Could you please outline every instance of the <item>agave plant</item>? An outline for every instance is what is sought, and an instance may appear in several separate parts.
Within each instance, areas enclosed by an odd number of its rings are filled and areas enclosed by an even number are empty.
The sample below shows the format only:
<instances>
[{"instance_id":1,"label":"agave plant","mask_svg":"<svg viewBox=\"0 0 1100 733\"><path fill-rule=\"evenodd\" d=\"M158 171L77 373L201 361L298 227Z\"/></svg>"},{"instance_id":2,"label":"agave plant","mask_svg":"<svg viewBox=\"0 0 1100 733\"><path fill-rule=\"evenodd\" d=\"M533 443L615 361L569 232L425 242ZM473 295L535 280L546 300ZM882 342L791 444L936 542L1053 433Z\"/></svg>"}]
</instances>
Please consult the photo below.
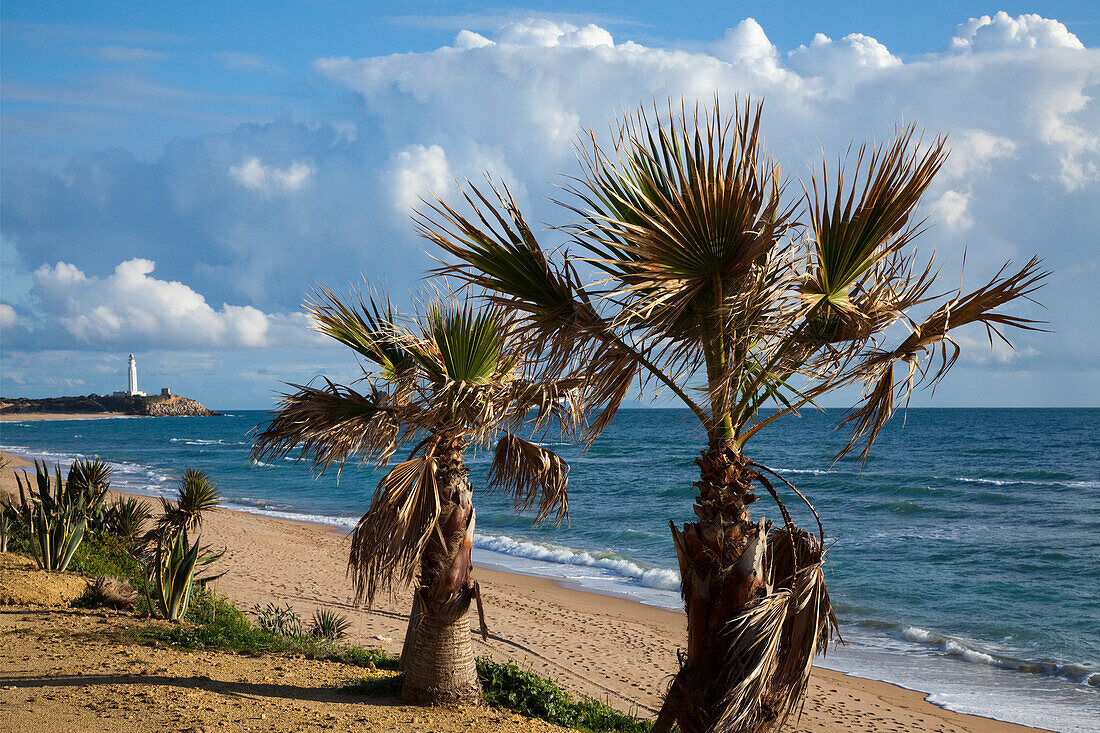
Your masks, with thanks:
<instances>
[{"instance_id":1,"label":"agave plant","mask_svg":"<svg viewBox=\"0 0 1100 733\"><path fill-rule=\"evenodd\" d=\"M498 308L478 310L462 299L431 299L421 317L399 321L387 299L372 294L348 303L322 288L306 306L317 330L354 350L364 360L363 391L325 380L321 386L290 385L297 391L285 395L275 415L255 440L253 458L281 458L295 451L320 470L351 457L385 466L401 445L412 445L407 457L382 476L369 509L353 531L348 568L359 600L372 603L378 592L414 582L413 608L401 660L406 673L401 697L411 702L479 701L480 691L466 616L472 599L481 599L470 572L475 513L464 455L468 445L496 445L488 488L508 491L518 510L534 510L536 522L567 517L567 466L555 453L516 434L519 429L541 431L551 422L567 429L580 418L573 396L577 380L539 380L530 369L520 369L521 356L508 316Z\"/></svg>"},{"instance_id":2,"label":"agave plant","mask_svg":"<svg viewBox=\"0 0 1100 733\"><path fill-rule=\"evenodd\" d=\"M13 532L17 509L5 502L3 498L0 498L0 552L7 552L11 537Z\"/></svg>"},{"instance_id":3,"label":"agave plant","mask_svg":"<svg viewBox=\"0 0 1100 733\"><path fill-rule=\"evenodd\" d=\"M301 618L288 603L280 606L270 601L264 608L255 603L253 610L257 617L257 624L260 629L269 633L285 637L294 637L303 636L303 630Z\"/></svg>"},{"instance_id":4,"label":"agave plant","mask_svg":"<svg viewBox=\"0 0 1100 733\"><path fill-rule=\"evenodd\" d=\"M170 620L178 620L186 614L196 584L205 584L221 576L196 577L197 571L219 559L225 552L211 552L208 547L200 545L197 537L193 543L188 534L201 528L203 514L215 508L220 501L220 492L203 472L192 469L185 471L179 482L178 499L174 502L162 498L162 515L142 539L146 548L144 562L147 592L150 606L157 615Z\"/></svg>"},{"instance_id":5,"label":"agave plant","mask_svg":"<svg viewBox=\"0 0 1100 733\"><path fill-rule=\"evenodd\" d=\"M315 611L312 620L309 630L310 635L317 638L333 642L338 641L346 637L351 626L351 622L346 615L337 613L329 608L320 608Z\"/></svg>"},{"instance_id":6,"label":"agave plant","mask_svg":"<svg viewBox=\"0 0 1100 733\"><path fill-rule=\"evenodd\" d=\"M862 385L864 398L839 420L852 434L837 459L860 445L864 460L885 422L918 386L936 386L961 352L953 330L971 324L986 328L991 342L1007 328L1036 329L1035 321L1004 313L1001 307L1033 294L1045 276L1035 258L1011 273L1007 265L987 284L971 292L932 296L938 270L912 247L922 225L914 211L948 155L943 137L924 144L909 127L887 144L864 147L834 171L824 164L798 193L792 193L777 163L767 156L760 132L761 107L747 104L731 117L723 116L717 102L709 109L639 112L622 120L607 151L589 134L580 146L582 173L570 186L574 201L563 205L581 220L570 229L581 256L546 253L505 187L465 191L473 217L438 199L419 212L419 229L452 258L438 271L492 292L492 302L519 315L516 325L533 355L585 363L585 396L605 409L586 437L591 441L609 421L634 383L653 384L678 398L698 418L707 435L693 509L699 520L672 528L688 622L688 643L653 730L752 732L781 726L802 700L815 653L824 650L836 626L822 574L825 534L796 527L775 486L801 495L790 482L746 455L746 446L759 432L837 388ZM749 518L758 489L779 502L783 527ZM582 282L584 270L598 272L594 282Z\"/></svg>"},{"instance_id":7,"label":"agave plant","mask_svg":"<svg viewBox=\"0 0 1100 733\"><path fill-rule=\"evenodd\" d=\"M66 570L76 550L83 539L87 523L82 494L68 492L62 479L60 465L56 466L52 480L45 462L35 461L36 475L35 486L20 472L16 473L20 499L19 515L30 539L31 550L39 567L46 570Z\"/></svg>"}]
</instances>

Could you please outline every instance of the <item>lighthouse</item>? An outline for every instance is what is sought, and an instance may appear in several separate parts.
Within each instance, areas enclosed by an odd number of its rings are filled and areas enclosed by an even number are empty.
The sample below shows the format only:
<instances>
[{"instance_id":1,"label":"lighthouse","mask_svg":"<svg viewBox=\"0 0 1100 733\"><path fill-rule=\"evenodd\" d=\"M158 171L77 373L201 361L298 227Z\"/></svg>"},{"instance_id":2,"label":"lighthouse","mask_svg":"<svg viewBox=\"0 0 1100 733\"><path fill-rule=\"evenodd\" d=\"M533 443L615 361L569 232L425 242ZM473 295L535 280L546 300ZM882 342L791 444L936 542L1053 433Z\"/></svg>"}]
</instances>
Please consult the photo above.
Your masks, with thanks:
<instances>
[{"instance_id":1,"label":"lighthouse","mask_svg":"<svg viewBox=\"0 0 1100 733\"><path fill-rule=\"evenodd\" d=\"M130 396L134 396L138 393L137 386L137 374L135 356L131 353L129 356L128 365L128 393Z\"/></svg>"}]
</instances>

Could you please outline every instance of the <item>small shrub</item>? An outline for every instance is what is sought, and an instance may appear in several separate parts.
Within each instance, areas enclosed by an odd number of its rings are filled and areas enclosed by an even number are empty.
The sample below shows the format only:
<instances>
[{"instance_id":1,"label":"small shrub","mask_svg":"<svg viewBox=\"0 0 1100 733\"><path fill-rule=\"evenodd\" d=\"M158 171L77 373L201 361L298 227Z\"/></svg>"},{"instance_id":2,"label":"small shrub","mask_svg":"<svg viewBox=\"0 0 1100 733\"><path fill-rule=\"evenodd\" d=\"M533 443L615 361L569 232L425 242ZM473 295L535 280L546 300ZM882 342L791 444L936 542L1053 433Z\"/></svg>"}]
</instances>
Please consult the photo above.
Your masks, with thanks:
<instances>
[{"instance_id":1,"label":"small shrub","mask_svg":"<svg viewBox=\"0 0 1100 733\"><path fill-rule=\"evenodd\" d=\"M102 529L132 545L136 545L144 533L145 529L145 524L151 517L151 513L146 503L136 498L128 497L117 500L103 509Z\"/></svg>"},{"instance_id":2,"label":"small shrub","mask_svg":"<svg viewBox=\"0 0 1100 733\"><path fill-rule=\"evenodd\" d=\"M347 636L347 632L352 624L346 615L336 613L330 609L322 608L315 611L309 631L311 636L329 641L339 641Z\"/></svg>"},{"instance_id":3,"label":"small shrub","mask_svg":"<svg viewBox=\"0 0 1100 733\"><path fill-rule=\"evenodd\" d=\"M484 657L476 661L485 700L491 705L506 708L527 716L544 720L551 723L594 733L612 732L647 733L652 723L618 712L605 703L582 697L574 699L573 695L557 686L554 682L529 671L523 670L513 663L501 664Z\"/></svg>"},{"instance_id":4,"label":"small shrub","mask_svg":"<svg viewBox=\"0 0 1100 733\"><path fill-rule=\"evenodd\" d=\"M256 604L253 609L257 616L257 624L259 628L269 633L284 637L296 637L303 636L303 629L301 619L294 611L288 603L281 607L270 601L264 608Z\"/></svg>"}]
</instances>

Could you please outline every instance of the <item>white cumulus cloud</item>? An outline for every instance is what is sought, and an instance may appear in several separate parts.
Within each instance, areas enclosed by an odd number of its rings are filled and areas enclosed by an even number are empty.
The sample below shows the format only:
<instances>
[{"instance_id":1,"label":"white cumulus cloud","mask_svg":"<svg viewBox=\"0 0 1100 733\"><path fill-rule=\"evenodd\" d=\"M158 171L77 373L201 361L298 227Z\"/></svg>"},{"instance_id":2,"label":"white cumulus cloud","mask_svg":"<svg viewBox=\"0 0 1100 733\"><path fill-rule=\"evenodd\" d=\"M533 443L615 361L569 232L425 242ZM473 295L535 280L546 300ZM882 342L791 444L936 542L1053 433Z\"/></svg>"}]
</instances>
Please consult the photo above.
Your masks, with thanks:
<instances>
[{"instance_id":1,"label":"white cumulus cloud","mask_svg":"<svg viewBox=\"0 0 1100 733\"><path fill-rule=\"evenodd\" d=\"M307 163L295 162L283 169L265 165L256 157L251 157L239 164L229 168L229 175L241 185L268 195L275 193L287 193L301 190L309 184L313 170Z\"/></svg>"},{"instance_id":2,"label":"white cumulus cloud","mask_svg":"<svg viewBox=\"0 0 1100 733\"><path fill-rule=\"evenodd\" d=\"M0 304L0 330L5 330L13 328L18 325L18 318L13 306L6 304Z\"/></svg>"},{"instance_id":3,"label":"white cumulus cloud","mask_svg":"<svg viewBox=\"0 0 1100 733\"><path fill-rule=\"evenodd\" d=\"M951 48L956 51L980 52L1040 48L1055 48L1084 49L1082 42L1059 21L1042 17L1036 14L1024 14L1014 18L1004 11L999 11L993 16L984 15L978 18L971 18L965 23L959 25L956 34L951 40Z\"/></svg>"},{"instance_id":4,"label":"white cumulus cloud","mask_svg":"<svg viewBox=\"0 0 1100 733\"><path fill-rule=\"evenodd\" d=\"M453 176L449 168L446 153L440 145L425 146L421 145L412 145L395 155L386 174L391 186L393 198L393 205L399 216L407 217L412 209L420 203L420 197L433 194L442 198L450 194Z\"/></svg>"},{"instance_id":5,"label":"white cumulus cloud","mask_svg":"<svg viewBox=\"0 0 1100 733\"><path fill-rule=\"evenodd\" d=\"M210 306L203 296L181 282L160 280L150 276L156 267L151 260L133 259L119 264L107 278L89 277L75 265L63 262L39 267L34 273L36 291L45 306L56 314L61 325L78 341L95 346L150 344L166 348L182 348L198 346L261 347L307 342L310 338L304 316L297 314L266 314L254 307L224 304L218 311Z\"/></svg>"},{"instance_id":6,"label":"white cumulus cloud","mask_svg":"<svg viewBox=\"0 0 1100 733\"><path fill-rule=\"evenodd\" d=\"M857 33L847 35L835 42L823 33L817 33L809 46L801 45L789 54L789 59L792 67L806 76L835 76L879 70L902 65L901 59L891 54L887 47L872 37Z\"/></svg>"}]
</instances>

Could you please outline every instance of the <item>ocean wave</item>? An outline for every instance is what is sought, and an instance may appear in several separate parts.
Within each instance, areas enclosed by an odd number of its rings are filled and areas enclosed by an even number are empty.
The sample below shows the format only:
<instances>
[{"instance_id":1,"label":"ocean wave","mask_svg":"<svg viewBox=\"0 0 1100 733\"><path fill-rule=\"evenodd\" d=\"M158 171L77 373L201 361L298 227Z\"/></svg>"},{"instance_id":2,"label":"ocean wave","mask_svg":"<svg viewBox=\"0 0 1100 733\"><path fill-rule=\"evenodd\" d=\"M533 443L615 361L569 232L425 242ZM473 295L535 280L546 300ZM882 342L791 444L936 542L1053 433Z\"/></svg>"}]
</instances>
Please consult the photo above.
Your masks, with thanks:
<instances>
[{"instance_id":1,"label":"ocean wave","mask_svg":"<svg viewBox=\"0 0 1100 733\"><path fill-rule=\"evenodd\" d=\"M1089 687L1100 687L1100 670L1086 663L1049 659L1032 659L986 648L974 641L933 631L917 626L899 624L874 620L862 620L854 625L898 637L916 645L921 649L970 663L1012 671L1056 677Z\"/></svg>"},{"instance_id":2,"label":"ocean wave","mask_svg":"<svg viewBox=\"0 0 1100 733\"><path fill-rule=\"evenodd\" d=\"M680 587L679 573L675 570L656 567L647 568L622 556L611 553L576 550L567 547L519 540L504 535L475 535L473 547L522 558L566 565L575 565L600 568L638 583L644 587L662 590L678 591Z\"/></svg>"},{"instance_id":3,"label":"ocean wave","mask_svg":"<svg viewBox=\"0 0 1100 733\"><path fill-rule=\"evenodd\" d=\"M256 459L251 459L251 465L254 467L277 468L276 464L267 463Z\"/></svg>"}]
</instances>

